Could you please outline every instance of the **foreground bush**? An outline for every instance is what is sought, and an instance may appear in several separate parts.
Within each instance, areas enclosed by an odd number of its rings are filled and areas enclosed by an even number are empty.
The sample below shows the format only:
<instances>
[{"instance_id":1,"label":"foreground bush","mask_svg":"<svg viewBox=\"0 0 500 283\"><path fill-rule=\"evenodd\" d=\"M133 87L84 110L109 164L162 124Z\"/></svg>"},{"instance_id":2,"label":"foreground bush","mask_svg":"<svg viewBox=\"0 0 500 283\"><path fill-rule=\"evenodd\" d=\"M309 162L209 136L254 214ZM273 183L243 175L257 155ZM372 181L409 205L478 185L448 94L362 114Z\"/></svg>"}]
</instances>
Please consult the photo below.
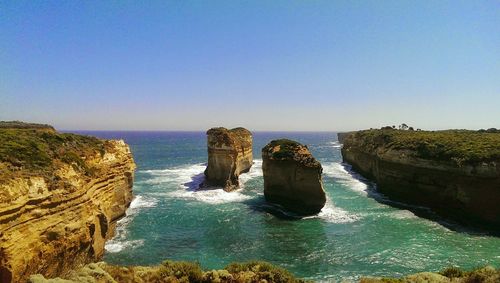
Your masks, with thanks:
<instances>
[{"instance_id":1,"label":"foreground bush","mask_svg":"<svg viewBox=\"0 0 500 283\"><path fill-rule=\"evenodd\" d=\"M490 266L476 269L471 271L467 271L454 267L449 267L438 273L424 272L411 275L401 278L363 278L359 281L362 283L406 283L421 282L444 283L496 283L500 282L500 269L496 269Z\"/></svg>"},{"instance_id":2,"label":"foreground bush","mask_svg":"<svg viewBox=\"0 0 500 283\"><path fill-rule=\"evenodd\" d=\"M279 283L296 283L305 282L304 280L298 279L285 269L277 267L267 262L255 261L244 263L232 263L222 270L203 271L198 263L179 261L172 261L168 260L159 265L150 267L138 266L131 266L127 267L111 265L102 262L89 264L76 271L72 272L61 278L47 279L40 275L32 275L29 282L34 283L74 283L78 282L97 283L144 283L148 282L159 283L182 283L186 282L203 283L249 283L266 282L270 283L274 282Z\"/></svg>"}]
</instances>

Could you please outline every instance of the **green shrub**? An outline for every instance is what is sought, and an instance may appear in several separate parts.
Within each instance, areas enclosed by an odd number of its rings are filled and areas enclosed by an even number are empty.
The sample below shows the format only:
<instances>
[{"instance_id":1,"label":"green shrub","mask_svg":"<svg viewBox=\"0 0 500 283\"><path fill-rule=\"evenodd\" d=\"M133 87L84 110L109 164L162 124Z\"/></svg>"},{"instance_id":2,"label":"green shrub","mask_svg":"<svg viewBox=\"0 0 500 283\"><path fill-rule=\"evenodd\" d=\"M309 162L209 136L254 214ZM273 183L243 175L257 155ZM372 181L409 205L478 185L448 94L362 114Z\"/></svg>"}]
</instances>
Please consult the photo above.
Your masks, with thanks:
<instances>
[{"instance_id":1,"label":"green shrub","mask_svg":"<svg viewBox=\"0 0 500 283\"><path fill-rule=\"evenodd\" d=\"M160 273L162 277L174 277L181 280L187 280L187 282L201 282L203 278L203 272L199 264L197 263L182 261L175 261L167 260L162 263L160 269Z\"/></svg>"},{"instance_id":2,"label":"green shrub","mask_svg":"<svg viewBox=\"0 0 500 283\"><path fill-rule=\"evenodd\" d=\"M259 261L251 261L244 263L232 263L225 267L226 270L231 273L237 278L239 274L244 274L249 271L255 273L254 277L253 277L251 282L260 282L261 280L265 280L268 282L304 282L303 280L297 279L288 271L282 268L273 265L267 262Z\"/></svg>"},{"instance_id":3,"label":"green shrub","mask_svg":"<svg viewBox=\"0 0 500 283\"><path fill-rule=\"evenodd\" d=\"M449 278L463 277L466 273L464 271L457 267L449 267L438 273Z\"/></svg>"},{"instance_id":4,"label":"green shrub","mask_svg":"<svg viewBox=\"0 0 500 283\"><path fill-rule=\"evenodd\" d=\"M474 131L462 130L430 131L412 131L381 129L383 130L369 130L359 131L347 137L344 141L344 146L351 147L355 147L369 153L383 152L389 150L397 150L408 151L416 157L434 160L456 162L460 166L464 163L473 163L494 161L500 159L500 133L491 133Z\"/></svg>"}]
</instances>

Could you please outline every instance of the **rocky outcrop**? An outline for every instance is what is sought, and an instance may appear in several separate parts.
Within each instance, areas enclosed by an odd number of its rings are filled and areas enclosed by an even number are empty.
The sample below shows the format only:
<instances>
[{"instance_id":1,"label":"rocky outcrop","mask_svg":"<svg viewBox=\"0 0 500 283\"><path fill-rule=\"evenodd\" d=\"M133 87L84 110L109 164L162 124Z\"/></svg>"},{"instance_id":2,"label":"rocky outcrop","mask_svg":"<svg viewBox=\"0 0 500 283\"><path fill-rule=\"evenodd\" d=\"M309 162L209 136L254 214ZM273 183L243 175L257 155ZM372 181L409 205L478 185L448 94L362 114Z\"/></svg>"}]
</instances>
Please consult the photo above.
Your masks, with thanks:
<instances>
[{"instance_id":1,"label":"rocky outcrop","mask_svg":"<svg viewBox=\"0 0 500 283\"><path fill-rule=\"evenodd\" d=\"M342 152L343 160L352 165L353 169L377 182L377 189L391 199L411 204L426 206L440 214L466 224L478 225L495 230L500 230L500 135L492 133L481 133L469 131L460 131L418 132L395 130L367 130L352 133L344 138Z\"/></svg>"},{"instance_id":2,"label":"rocky outcrop","mask_svg":"<svg viewBox=\"0 0 500 283\"><path fill-rule=\"evenodd\" d=\"M341 143L343 143L345 138L353 132L340 132L338 133L337 134L337 135L339 143L343 144Z\"/></svg>"},{"instance_id":3,"label":"rocky outcrop","mask_svg":"<svg viewBox=\"0 0 500 283\"><path fill-rule=\"evenodd\" d=\"M207 131L208 163L205 173L206 180L201 186L219 186L223 187L225 191L231 191L237 189L239 186L238 176L242 173L248 172L253 164L252 147L252 134L247 130L241 127L229 130L225 128L220 127L218 128L213 128Z\"/></svg>"},{"instance_id":4,"label":"rocky outcrop","mask_svg":"<svg viewBox=\"0 0 500 283\"><path fill-rule=\"evenodd\" d=\"M291 211L303 215L316 214L323 208L326 202L326 197L322 182L322 166L312 155L306 146L291 140L282 139L280 140L273 140L262 149L264 185L264 193L267 201L278 204Z\"/></svg>"},{"instance_id":5,"label":"rocky outcrop","mask_svg":"<svg viewBox=\"0 0 500 283\"><path fill-rule=\"evenodd\" d=\"M105 241L113 235L116 221L123 216L132 199L132 186L135 166L129 147L122 141L107 141L71 134L60 134L53 131L16 128L18 129L0 129L0 281L4 283L15 282L25 282L29 275L38 273L51 277L57 276L66 272L81 264L99 260L103 255Z\"/></svg>"}]
</instances>

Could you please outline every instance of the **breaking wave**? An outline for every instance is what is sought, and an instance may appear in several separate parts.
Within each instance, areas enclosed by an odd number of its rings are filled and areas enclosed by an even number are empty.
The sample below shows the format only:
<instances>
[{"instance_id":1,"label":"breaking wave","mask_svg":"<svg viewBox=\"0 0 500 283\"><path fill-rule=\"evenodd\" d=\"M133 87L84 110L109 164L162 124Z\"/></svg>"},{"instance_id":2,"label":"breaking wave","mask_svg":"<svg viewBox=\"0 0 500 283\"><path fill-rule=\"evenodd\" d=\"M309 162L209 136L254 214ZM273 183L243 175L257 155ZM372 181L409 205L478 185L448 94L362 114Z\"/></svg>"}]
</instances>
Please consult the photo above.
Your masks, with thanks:
<instances>
[{"instance_id":1,"label":"breaking wave","mask_svg":"<svg viewBox=\"0 0 500 283\"><path fill-rule=\"evenodd\" d=\"M155 207L158 201L156 199L143 196L139 195L134 198L126 212L126 216L118 221L116 227L116 233L114 237L110 240L106 242L105 247L106 251L112 253L116 253L121 251L125 249L136 248L141 246L145 243L143 239L133 240L127 240L128 229L127 228L134 218L137 213L143 208L148 208Z\"/></svg>"},{"instance_id":2,"label":"breaking wave","mask_svg":"<svg viewBox=\"0 0 500 283\"><path fill-rule=\"evenodd\" d=\"M323 172L326 176L335 178L335 182L336 181L342 184L355 191L360 192L367 195L367 192L370 187L367 182L363 177L356 173L351 171L349 165L345 165L338 163L332 162L334 163L325 164L323 167ZM348 170L345 170L347 166Z\"/></svg>"}]
</instances>

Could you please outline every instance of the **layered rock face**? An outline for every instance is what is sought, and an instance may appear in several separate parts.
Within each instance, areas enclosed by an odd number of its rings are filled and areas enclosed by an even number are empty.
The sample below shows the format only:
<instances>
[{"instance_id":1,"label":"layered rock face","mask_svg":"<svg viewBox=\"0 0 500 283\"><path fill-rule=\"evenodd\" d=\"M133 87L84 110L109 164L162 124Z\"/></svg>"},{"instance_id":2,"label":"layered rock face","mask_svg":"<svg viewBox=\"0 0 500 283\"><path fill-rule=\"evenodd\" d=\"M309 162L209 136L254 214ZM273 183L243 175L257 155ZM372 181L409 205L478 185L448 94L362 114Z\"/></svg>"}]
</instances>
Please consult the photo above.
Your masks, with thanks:
<instances>
[{"instance_id":1,"label":"layered rock face","mask_svg":"<svg viewBox=\"0 0 500 283\"><path fill-rule=\"evenodd\" d=\"M378 190L395 200L429 207L440 214L466 224L478 225L495 230L500 230L500 159L498 154L500 150L500 135L467 131L421 132L414 132L394 130L369 130L351 133L344 138L342 153L344 161L352 165L354 169L366 177L376 181Z\"/></svg>"},{"instance_id":2,"label":"layered rock face","mask_svg":"<svg viewBox=\"0 0 500 283\"><path fill-rule=\"evenodd\" d=\"M4 283L13 282L25 282L29 275L39 273L49 277L60 275L81 264L99 260L103 255L105 241L113 235L116 221L123 216L132 199L132 185L135 166L129 147L122 141L107 141L71 134L61 134L51 131L32 129L0 129L0 281Z\"/></svg>"},{"instance_id":3,"label":"layered rock face","mask_svg":"<svg viewBox=\"0 0 500 283\"><path fill-rule=\"evenodd\" d=\"M248 172L253 164L252 145L252 136L250 132L243 128L237 128L229 130L225 128L220 127L218 128L213 128L207 131L208 163L205 173L206 179L202 186L219 186L223 187L225 191L231 191L237 189L239 186L238 176L242 173Z\"/></svg>"},{"instance_id":4,"label":"layered rock face","mask_svg":"<svg viewBox=\"0 0 500 283\"><path fill-rule=\"evenodd\" d=\"M266 200L272 203L276 203L293 212L304 215L316 214L323 208L326 202L326 197L322 182L322 166L312 155L306 146L291 140L282 139L280 140L273 140L262 149L264 188L264 192Z\"/></svg>"}]
</instances>

